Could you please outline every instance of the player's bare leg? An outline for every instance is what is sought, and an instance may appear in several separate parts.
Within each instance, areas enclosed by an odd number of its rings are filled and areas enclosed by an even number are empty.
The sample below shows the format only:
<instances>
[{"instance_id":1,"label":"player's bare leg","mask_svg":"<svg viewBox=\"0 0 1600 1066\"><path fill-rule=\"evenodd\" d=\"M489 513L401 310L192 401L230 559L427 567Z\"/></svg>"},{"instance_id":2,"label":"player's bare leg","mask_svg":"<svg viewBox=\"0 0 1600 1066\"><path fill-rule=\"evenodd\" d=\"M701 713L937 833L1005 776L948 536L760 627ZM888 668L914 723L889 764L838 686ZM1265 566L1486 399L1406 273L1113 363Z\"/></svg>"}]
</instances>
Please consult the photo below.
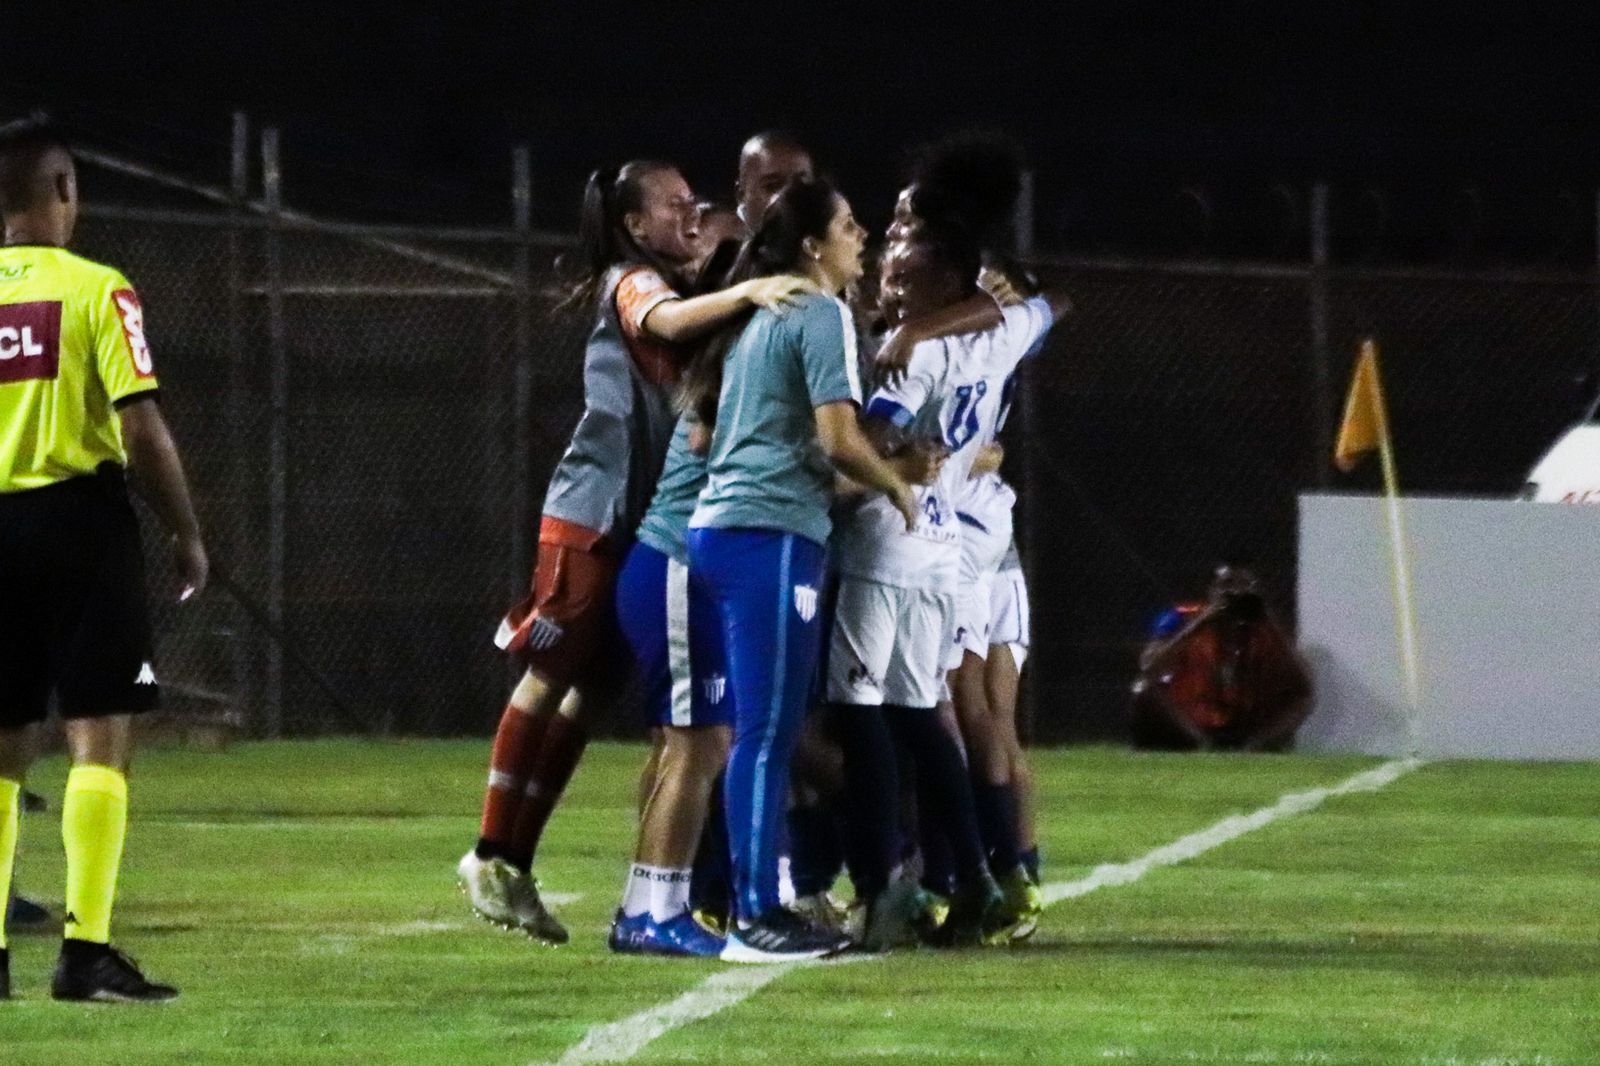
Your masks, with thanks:
<instances>
[{"instance_id":1,"label":"player's bare leg","mask_svg":"<svg viewBox=\"0 0 1600 1066\"><path fill-rule=\"evenodd\" d=\"M724 726L663 728L663 744L654 783L643 809L636 861L657 866L690 867L702 833L712 790L725 764L731 738L731 728Z\"/></svg>"},{"instance_id":2,"label":"player's bare leg","mask_svg":"<svg viewBox=\"0 0 1600 1066\"><path fill-rule=\"evenodd\" d=\"M612 930L612 949L714 957L722 951L723 939L696 924L690 913L690 890L693 866L704 829L713 789L724 767L731 741L730 726L677 727L669 726L658 730L660 739L651 788L643 804L635 858L623 902L623 913ZM647 937L651 943L636 942Z\"/></svg>"},{"instance_id":3,"label":"player's bare leg","mask_svg":"<svg viewBox=\"0 0 1600 1066\"><path fill-rule=\"evenodd\" d=\"M636 808L642 822L649 799L655 788L662 754L666 741L663 728L654 728L650 730L651 736L651 749L646 762L641 771L636 794Z\"/></svg>"},{"instance_id":4,"label":"player's bare leg","mask_svg":"<svg viewBox=\"0 0 1600 1066\"><path fill-rule=\"evenodd\" d=\"M1038 882L1035 785L1030 761L1021 742L1017 722L1021 665L1018 656L1019 651L1026 655L1025 649L1004 645L991 646L986 662L985 683L991 712L1010 752L1011 778L1016 795L1018 835L1024 859L1034 880Z\"/></svg>"},{"instance_id":5,"label":"player's bare leg","mask_svg":"<svg viewBox=\"0 0 1600 1066\"><path fill-rule=\"evenodd\" d=\"M996 786L1010 784L1010 754L996 728L985 683L985 660L967 650L960 666L947 676L953 703L975 782Z\"/></svg>"}]
</instances>

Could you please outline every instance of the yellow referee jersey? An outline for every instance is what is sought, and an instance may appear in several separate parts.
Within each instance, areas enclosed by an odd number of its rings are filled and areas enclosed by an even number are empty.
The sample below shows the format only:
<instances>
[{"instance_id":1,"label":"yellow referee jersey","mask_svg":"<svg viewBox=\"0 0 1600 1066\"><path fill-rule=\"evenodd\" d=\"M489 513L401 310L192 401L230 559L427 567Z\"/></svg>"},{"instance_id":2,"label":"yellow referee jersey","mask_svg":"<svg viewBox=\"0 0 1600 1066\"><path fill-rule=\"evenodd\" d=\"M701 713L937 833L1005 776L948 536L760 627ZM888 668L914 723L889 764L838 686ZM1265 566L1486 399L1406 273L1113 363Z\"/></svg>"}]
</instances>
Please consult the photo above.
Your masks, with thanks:
<instances>
[{"instance_id":1,"label":"yellow referee jersey","mask_svg":"<svg viewBox=\"0 0 1600 1066\"><path fill-rule=\"evenodd\" d=\"M86 260L58 247L32 246L0 247L0 493L30 490L93 472L104 462L127 464L116 402L158 388L138 297L129 282L115 269Z\"/></svg>"}]
</instances>

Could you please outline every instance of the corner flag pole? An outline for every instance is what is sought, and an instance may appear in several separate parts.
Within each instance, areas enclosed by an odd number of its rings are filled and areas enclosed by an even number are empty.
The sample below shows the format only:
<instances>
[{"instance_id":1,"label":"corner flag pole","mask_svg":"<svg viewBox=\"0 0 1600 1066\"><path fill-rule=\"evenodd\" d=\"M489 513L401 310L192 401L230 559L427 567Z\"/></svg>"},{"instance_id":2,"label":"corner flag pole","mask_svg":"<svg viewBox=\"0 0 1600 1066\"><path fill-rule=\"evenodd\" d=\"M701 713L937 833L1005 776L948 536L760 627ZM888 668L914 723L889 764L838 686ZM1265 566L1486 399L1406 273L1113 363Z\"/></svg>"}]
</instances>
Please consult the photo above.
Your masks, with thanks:
<instances>
[{"instance_id":1,"label":"corner flag pole","mask_svg":"<svg viewBox=\"0 0 1600 1066\"><path fill-rule=\"evenodd\" d=\"M1342 468L1351 469L1357 456L1375 446L1379 453L1384 487L1390 542L1392 586L1411 754L1420 747L1420 676L1412 582L1391 435L1377 361L1378 350L1374 339L1363 339L1341 431L1336 461Z\"/></svg>"}]
</instances>

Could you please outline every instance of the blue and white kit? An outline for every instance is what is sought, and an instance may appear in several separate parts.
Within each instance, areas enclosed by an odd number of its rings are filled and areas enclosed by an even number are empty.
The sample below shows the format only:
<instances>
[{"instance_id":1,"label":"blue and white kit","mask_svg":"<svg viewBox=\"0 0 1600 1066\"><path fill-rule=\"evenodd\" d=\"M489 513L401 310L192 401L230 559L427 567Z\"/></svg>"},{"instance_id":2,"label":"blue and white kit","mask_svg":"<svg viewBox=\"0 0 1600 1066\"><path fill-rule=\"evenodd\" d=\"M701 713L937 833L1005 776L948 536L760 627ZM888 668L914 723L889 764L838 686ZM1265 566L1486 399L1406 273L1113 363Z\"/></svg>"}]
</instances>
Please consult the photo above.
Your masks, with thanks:
<instances>
[{"instance_id":1,"label":"blue and white kit","mask_svg":"<svg viewBox=\"0 0 1600 1066\"><path fill-rule=\"evenodd\" d=\"M1001 324L990 331L930 341L916 346L902 382L879 389L868 404L868 414L889 421L914 435L935 435L950 453L935 483L918 490L922 513L916 528L906 531L903 519L887 499L878 495L861 502L837 537L841 590L829 654L828 699L834 703L935 707L958 624L957 602L962 586L963 525L957 515L957 502L970 479L971 467L983 445L994 439L1018 364L1037 349L1054 321L1048 301L1036 297L1004 311Z\"/></svg>"},{"instance_id":2,"label":"blue and white kit","mask_svg":"<svg viewBox=\"0 0 1600 1066\"><path fill-rule=\"evenodd\" d=\"M688 441L689 422L682 419L672 438L658 488L616 583L617 616L641 677L647 715L651 725L681 727L720 726L732 723L732 701L727 692L726 664L720 620L707 589L690 579L685 538L688 520L705 480L705 459L691 451Z\"/></svg>"}]
</instances>

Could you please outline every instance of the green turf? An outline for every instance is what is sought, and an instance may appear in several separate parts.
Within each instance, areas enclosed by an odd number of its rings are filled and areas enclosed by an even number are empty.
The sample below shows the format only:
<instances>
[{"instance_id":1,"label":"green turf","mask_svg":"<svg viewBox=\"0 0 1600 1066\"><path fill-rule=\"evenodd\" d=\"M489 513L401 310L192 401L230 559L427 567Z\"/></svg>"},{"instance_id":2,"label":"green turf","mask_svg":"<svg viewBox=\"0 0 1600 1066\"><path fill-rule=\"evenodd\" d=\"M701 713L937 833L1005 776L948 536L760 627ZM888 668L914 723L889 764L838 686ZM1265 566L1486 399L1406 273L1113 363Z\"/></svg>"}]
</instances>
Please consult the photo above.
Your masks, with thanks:
<instances>
[{"instance_id":1,"label":"green turf","mask_svg":"<svg viewBox=\"0 0 1600 1066\"><path fill-rule=\"evenodd\" d=\"M727 1011L663 1036L637 1056L638 1063L1406 1063L1421 1066L1521 1066L1600 1063L1600 766L1455 763L1425 767L1376 793L1341 797L1139 881L1058 904L1027 949L945 954L918 952L853 965L798 968ZM222 755L154 751L143 757L132 783L134 812L116 933L156 976L182 985L183 1000L163 1009L54 1005L44 994L55 943L37 935L12 937L15 1001L0 1004L0 1063L10 1066L65 1063L427 1063L510 1066L557 1059L590 1028L674 998L722 966L610 957L601 943L630 845L637 746L595 745L546 841L540 870L548 890L584 894L562 910L575 942L554 950L469 922L451 884L453 863L473 838L485 743L337 741L246 746ZM1162 757L1083 749L1038 754L1048 880L1072 879L1293 791L1341 781L1371 761L1278 757ZM18 883L33 895L60 898L60 851L53 818L26 817ZM33 786L58 796L65 767L42 763Z\"/></svg>"}]
</instances>

